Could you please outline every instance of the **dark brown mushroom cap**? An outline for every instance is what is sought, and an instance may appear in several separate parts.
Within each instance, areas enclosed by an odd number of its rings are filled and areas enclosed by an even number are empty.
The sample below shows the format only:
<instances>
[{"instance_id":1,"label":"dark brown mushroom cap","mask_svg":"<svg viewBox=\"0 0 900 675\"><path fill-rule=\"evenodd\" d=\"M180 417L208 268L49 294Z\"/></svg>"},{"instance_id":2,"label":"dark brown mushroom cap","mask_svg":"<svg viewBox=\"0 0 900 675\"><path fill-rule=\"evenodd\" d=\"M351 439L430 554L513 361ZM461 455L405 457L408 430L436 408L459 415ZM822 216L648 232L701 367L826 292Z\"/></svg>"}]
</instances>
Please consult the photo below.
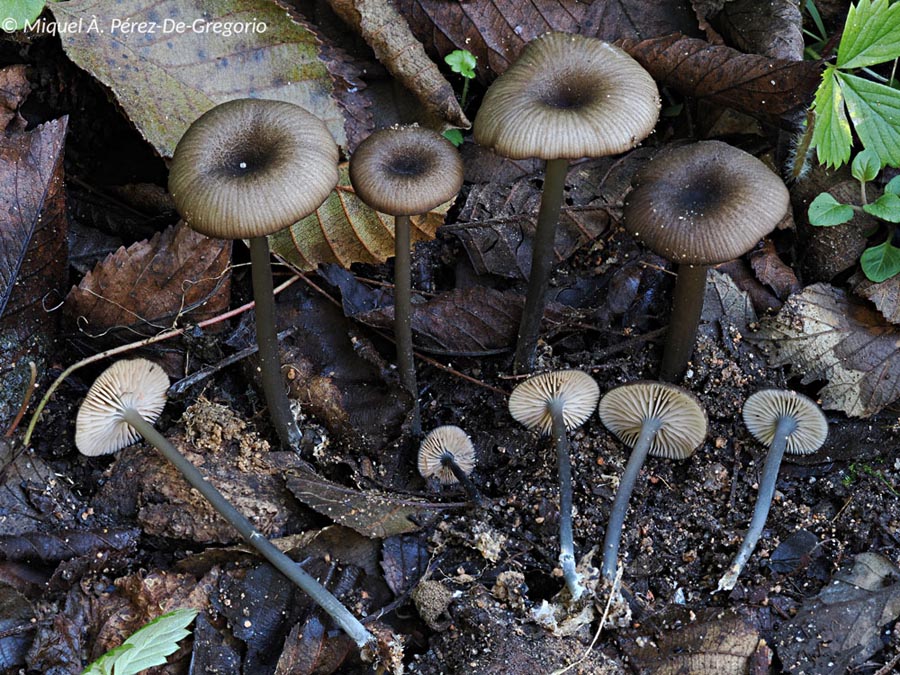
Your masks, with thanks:
<instances>
[{"instance_id":1,"label":"dark brown mushroom cap","mask_svg":"<svg viewBox=\"0 0 900 675\"><path fill-rule=\"evenodd\" d=\"M598 157L621 153L634 147L651 133L658 119L660 102L656 83L642 66L621 49L595 38L556 32L544 34L528 43L517 60L492 84L485 95L475 119L473 127L475 141L504 156L516 159L535 157L546 159Z\"/></svg>"},{"instance_id":2,"label":"dark brown mushroom cap","mask_svg":"<svg viewBox=\"0 0 900 675\"><path fill-rule=\"evenodd\" d=\"M463 180L463 163L454 145L434 131L416 126L384 128L373 133L360 143L350 159L349 176L357 196L365 203L379 212L395 216L423 214L454 197L460 190Z\"/></svg>"},{"instance_id":3,"label":"dark brown mushroom cap","mask_svg":"<svg viewBox=\"0 0 900 675\"><path fill-rule=\"evenodd\" d=\"M315 211L327 197L338 181L338 147L324 123L305 109L288 102L256 99L237 99L218 105L205 113L192 124L176 146L170 167L169 190L182 217L192 229L211 237L236 239L266 236L285 228Z\"/></svg>"},{"instance_id":4,"label":"dark brown mushroom cap","mask_svg":"<svg viewBox=\"0 0 900 675\"><path fill-rule=\"evenodd\" d=\"M706 437L708 424L706 413L692 394L677 386L661 382L639 381L620 386L607 392L600 401L598 411L602 423L624 443L631 448L640 436L642 423L652 418L658 419L662 425L651 442L649 453L654 456L678 459L690 457Z\"/></svg>"},{"instance_id":5,"label":"dark brown mushroom cap","mask_svg":"<svg viewBox=\"0 0 900 675\"><path fill-rule=\"evenodd\" d=\"M451 455L458 466L466 475L472 472L476 463L474 446L470 438L460 427L452 425L445 425L433 429L424 439L420 447L418 457L418 470L425 479L434 476L443 484L451 484L457 482L457 478L449 467L444 465L443 460L447 454Z\"/></svg>"},{"instance_id":6,"label":"dark brown mushroom cap","mask_svg":"<svg viewBox=\"0 0 900 675\"><path fill-rule=\"evenodd\" d=\"M169 378L160 366L146 359L118 360L110 366L98 377L90 388L77 414L75 438L76 447L83 455L94 456L112 453L135 442L139 436L122 417L122 411L128 408L135 410L151 424L160 416L165 404Z\"/></svg>"},{"instance_id":7,"label":"dark brown mushroom cap","mask_svg":"<svg viewBox=\"0 0 900 675\"><path fill-rule=\"evenodd\" d=\"M593 412L599 397L599 388L595 380L588 374L577 370L562 370L538 374L531 377L515 387L510 396L508 404L510 413L516 420L527 428L537 430L544 434L549 434L552 429L552 418L549 405L555 399L563 403L563 419L568 430L575 429L585 422Z\"/></svg>"},{"instance_id":8,"label":"dark brown mushroom cap","mask_svg":"<svg viewBox=\"0 0 900 675\"><path fill-rule=\"evenodd\" d=\"M815 402L800 393L788 390L765 389L755 393L746 400L743 409L743 419L746 426L753 436L762 443L768 446L772 443L779 417L790 416L796 421L796 427L787 437L786 452L793 454L808 454L814 452L824 444L828 434L828 424L824 414Z\"/></svg>"},{"instance_id":9,"label":"dark brown mushroom cap","mask_svg":"<svg viewBox=\"0 0 900 675\"><path fill-rule=\"evenodd\" d=\"M673 262L696 265L712 265L738 258L751 249L766 235L772 231L788 211L789 193L782 180L762 162L748 153L720 141L703 141L660 152L635 178L636 187L627 198L623 221L625 229L655 252Z\"/></svg>"}]
</instances>

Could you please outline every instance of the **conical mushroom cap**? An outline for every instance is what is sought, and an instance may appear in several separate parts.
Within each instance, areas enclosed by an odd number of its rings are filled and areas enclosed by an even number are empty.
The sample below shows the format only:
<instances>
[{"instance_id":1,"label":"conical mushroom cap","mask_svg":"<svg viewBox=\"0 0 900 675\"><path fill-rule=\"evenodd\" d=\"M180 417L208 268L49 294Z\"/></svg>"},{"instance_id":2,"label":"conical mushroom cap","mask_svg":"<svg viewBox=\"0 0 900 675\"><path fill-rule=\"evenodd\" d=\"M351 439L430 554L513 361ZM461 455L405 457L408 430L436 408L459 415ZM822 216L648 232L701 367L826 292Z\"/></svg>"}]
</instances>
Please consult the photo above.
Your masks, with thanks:
<instances>
[{"instance_id":1,"label":"conical mushroom cap","mask_svg":"<svg viewBox=\"0 0 900 675\"><path fill-rule=\"evenodd\" d=\"M533 157L548 159L598 157L621 153L634 147L651 133L658 119L660 103L656 83L642 66L621 49L595 38L563 33L547 33L529 42L515 63L496 79L485 95L473 124L475 141L506 157L521 159Z\"/></svg>"},{"instance_id":2,"label":"conical mushroom cap","mask_svg":"<svg viewBox=\"0 0 900 675\"><path fill-rule=\"evenodd\" d=\"M475 450L471 439L460 426L446 425L433 429L425 438L421 444L418 456L418 470L425 479L435 475L442 484L451 484L457 482L457 478L449 467L444 465L442 461L447 454L451 455L458 466L467 476L475 468Z\"/></svg>"},{"instance_id":3,"label":"conical mushroom cap","mask_svg":"<svg viewBox=\"0 0 900 675\"><path fill-rule=\"evenodd\" d=\"M828 423L820 408L809 398L797 392L787 390L765 389L752 394L745 402L742 415L745 425L753 436L762 443L768 446L772 444L779 417L791 416L795 421L797 426L787 437L786 452L793 454L808 454L814 452L825 443L828 432Z\"/></svg>"},{"instance_id":4,"label":"conical mushroom cap","mask_svg":"<svg viewBox=\"0 0 900 675\"><path fill-rule=\"evenodd\" d=\"M189 127L176 147L170 167L169 188L181 216L191 228L210 237L236 239L266 236L297 222L318 208L338 182L338 147L324 123L301 107L288 102L256 99L237 99L219 105L206 112Z\"/></svg>"},{"instance_id":5,"label":"conical mushroom cap","mask_svg":"<svg viewBox=\"0 0 900 675\"><path fill-rule=\"evenodd\" d=\"M662 151L640 171L635 180L636 187L627 198L623 220L625 229L659 255L679 264L712 265L738 258L749 250L774 229L787 212L789 205L789 193L781 179L756 158L740 149L718 141L703 141Z\"/></svg>"},{"instance_id":6,"label":"conical mushroom cap","mask_svg":"<svg viewBox=\"0 0 900 675\"><path fill-rule=\"evenodd\" d=\"M562 370L538 374L531 377L515 387L510 396L508 404L511 416L527 428L537 430L544 434L549 434L552 429L552 417L549 406L554 399L563 402L563 418L566 428L570 430L577 428L587 420L593 412L599 397L599 388L595 380L588 374L577 370Z\"/></svg>"},{"instance_id":7,"label":"conical mushroom cap","mask_svg":"<svg viewBox=\"0 0 900 675\"><path fill-rule=\"evenodd\" d=\"M360 143L350 159L349 176L358 197L365 203L379 212L395 216L423 214L454 197L460 190L463 180L463 163L455 147L439 134L431 130L415 126L384 128L373 133Z\"/></svg>"},{"instance_id":8,"label":"conical mushroom cap","mask_svg":"<svg viewBox=\"0 0 900 675\"><path fill-rule=\"evenodd\" d=\"M133 409L151 424L160 416L165 404L169 378L160 366L146 359L118 360L107 368L93 383L79 409L76 419L75 443L81 453L88 456L94 456L112 453L135 442L139 436L121 416L125 409Z\"/></svg>"},{"instance_id":9,"label":"conical mushroom cap","mask_svg":"<svg viewBox=\"0 0 900 675\"><path fill-rule=\"evenodd\" d=\"M649 453L654 456L676 459L688 458L706 438L708 422L706 414L694 396L680 387L662 382L640 381L619 386L607 392L600 401L598 411L602 423L624 443L630 447L634 445L640 435L642 424L653 417L663 423L650 444Z\"/></svg>"}]
</instances>

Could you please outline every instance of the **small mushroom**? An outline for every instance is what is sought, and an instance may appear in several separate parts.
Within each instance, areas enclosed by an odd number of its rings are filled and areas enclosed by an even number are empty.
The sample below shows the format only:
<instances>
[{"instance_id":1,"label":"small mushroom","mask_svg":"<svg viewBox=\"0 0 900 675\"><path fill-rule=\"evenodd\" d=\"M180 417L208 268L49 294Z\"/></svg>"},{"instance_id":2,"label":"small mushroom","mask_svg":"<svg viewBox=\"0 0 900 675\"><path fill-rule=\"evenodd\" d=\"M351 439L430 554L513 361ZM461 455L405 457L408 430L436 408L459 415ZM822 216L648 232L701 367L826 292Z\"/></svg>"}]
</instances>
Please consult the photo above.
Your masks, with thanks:
<instances>
[{"instance_id":1,"label":"small mushroom","mask_svg":"<svg viewBox=\"0 0 900 675\"><path fill-rule=\"evenodd\" d=\"M554 253L553 248L569 160L584 157L600 157L620 153L633 148L653 130L659 115L659 95L655 82L642 66L621 49L595 38L556 32L545 34L529 42L519 57L487 90L473 124L474 140L511 159L541 158L547 160L542 196L534 238L528 290L520 324L513 372L530 372L533 368L534 357Z\"/></svg>"},{"instance_id":2,"label":"small mushroom","mask_svg":"<svg viewBox=\"0 0 900 675\"><path fill-rule=\"evenodd\" d=\"M510 396L508 405L512 417L529 429L552 435L557 454L560 494L560 562L567 588L575 601L579 598L584 590L576 570L572 524L572 482L567 431L575 429L582 425L593 412L599 397L599 389L595 380L586 373L576 370L562 370L535 375L516 386Z\"/></svg>"},{"instance_id":3,"label":"small mushroom","mask_svg":"<svg viewBox=\"0 0 900 675\"><path fill-rule=\"evenodd\" d=\"M169 381L161 367L146 359L116 361L100 375L89 390L77 414L75 440L77 448L83 455L94 456L112 453L135 442L140 435L180 471L182 475L261 555L318 603L362 649L376 639L346 607L323 586L264 537L165 437L152 426L164 408Z\"/></svg>"},{"instance_id":4,"label":"small mushroom","mask_svg":"<svg viewBox=\"0 0 900 675\"><path fill-rule=\"evenodd\" d=\"M410 216L425 213L454 197L460 189L463 179L463 164L455 147L437 132L415 126L389 128L376 131L360 143L350 159L349 172L351 183L358 197L365 203L379 212L394 216L395 248L394 327L398 368L401 381L413 399L412 431L415 436L422 434L411 329L411 245Z\"/></svg>"},{"instance_id":5,"label":"small mushroom","mask_svg":"<svg viewBox=\"0 0 900 675\"><path fill-rule=\"evenodd\" d=\"M420 446L418 457L418 469L423 478L435 478L441 483L447 485L457 482L461 483L472 501L476 504L480 502L480 495L469 477L476 464L475 451L472 441L462 428L454 425L444 425L436 428L427 434Z\"/></svg>"},{"instance_id":6,"label":"small mushroom","mask_svg":"<svg viewBox=\"0 0 900 675\"><path fill-rule=\"evenodd\" d=\"M707 416L694 396L677 386L659 382L640 381L620 386L607 392L600 401L598 411L602 423L625 444L633 447L619 484L609 518L604 540L601 573L611 583L616 575L620 540L630 498L638 475L648 454L658 457L684 459L691 456L707 436Z\"/></svg>"},{"instance_id":7,"label":"small mushroom","mask_svg":"<svg viewBox=\"0 0 900 675\"><path fill-rule=\"evenodd\" d=\"M229 239L249 239L260 373L265 397L274 426L284 447L296 449L302 439L291 410L281 369L275 320L273 285L267 236L287 227L315 211L338 182L338 148L324 123L305 109L287 102L255 99L237 99L216 106L192 123L177 145L170 165L169 188L177 209L188 226L206 236Z\"/></svg>"},{"instance_id":8,"label":"small mushroom","mask_svg":"<svg viewBox=\"0 0 900 675\"><path fill-rule=\"evenodd\" d=\"M789 194L782 180L754 156L720 141L702 141L661 152L637 174L634 189L627 198L623 215L624 228L659 255L679 265L668 332L659 378L670 382L681 379L693 350L703 304L708 267L740 257L751 249L785 217L789 206Z\"/></svg>"},{"instance_id":9,"label":"small mushroom","mask_svg":"<svg viewBox=\"0 0 900 675\"><path fill-rule=\"evenodd\" d=\"M732 590L742 570L749 559L762 533L772 501L780 465L785 452L793 454L809 454L821 447L828 435L828 423L820 408L809 398L794 391L767 389L759 391L748 397L743 408L744 423L754 437L769 448L759 485L758 495L750 525L734 560L719 582L717 591Z\"/></svg>"}]
</instances>

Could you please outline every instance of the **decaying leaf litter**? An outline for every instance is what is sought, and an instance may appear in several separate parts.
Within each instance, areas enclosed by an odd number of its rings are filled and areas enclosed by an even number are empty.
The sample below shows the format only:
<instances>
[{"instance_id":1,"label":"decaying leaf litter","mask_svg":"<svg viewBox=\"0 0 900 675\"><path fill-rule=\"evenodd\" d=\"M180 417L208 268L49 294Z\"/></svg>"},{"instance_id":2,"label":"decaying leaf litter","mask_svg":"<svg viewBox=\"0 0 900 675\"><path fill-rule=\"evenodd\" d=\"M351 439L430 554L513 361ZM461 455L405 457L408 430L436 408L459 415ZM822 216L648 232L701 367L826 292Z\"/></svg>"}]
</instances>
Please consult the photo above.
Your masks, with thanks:
<instances>
[{"instance_id":1,"label":"decaying leaf litter","mask_svg":"<svg viewBox=\"0 0 900 675\"><path fill-rule=\"evenodd\" d=\"M800 12L789 0L762 16L745 2L552 4L549 9L500 1L483 5L422 0L396 6L424 47L415 63L376 62L405 52L392 43L370 50L325 9L236 0L232 16L255 16L272 27L265 34L179 40L13 34L3 39L5 67L4 200L19 209L3 226L3 418L11 429L36 363L31 408L0 448L3 454L3 667L7 672L75 672L163 611L190 605L202 609L190 640L161 672L366 672L351 643L303 596L241 545L235 533L151 451L138 445L109 460L79 458L71 442L76 408L103 362L71 374L50 400L26 448L20 442L31 412L57 373L81 358L177 327L186 331L139 351L181 380L158 426L253 523L374 627L401 638L410 672L551 672L577 660L573 672L847 672L887 672L897 655L898 474L893 282L871 285L852 278L856 256L834 265L847 246L820 236L804 222L810 196L849 177L817 170L792 188L793 218L747 257L710 274L697 348L684 384L706 408L710 429L706 442L689 461L648 460L635 487L621 544L623 603L617 603L592 647L608 596L601 587L579 612L559 612L558 489L552 448L509 418L505 399L517 381L508 377L540 191L540 165L528 160L502 160L467 140L460 149L468 172L461 196L416 224L414 320L424 428L458 424L472 437L480 461L471 477L485 501L473 510L461 490L428 484L415 472L415 444L404 423L411 404L393 369L391 284L392 220L360 208L346 182L314 216L272 241L279 257L308 273L279 294L282 358L303 435L300 454L279 449L254 379L252 318L246 311L216 319L250 300L245 250L212 241L191 241L165 196L165 163L182 131L202 111L238 92L299 102L315 110L347 152L377 126L408 121L424 105L438 129L475 117L479 96L463 112L433 71L452 47L475 53L481 90L509 65L527 41L552 28L616 40L655 77L669 111L643 146L618 157L573 163L568 170L555 273L538 356L541 369L575 368L591 373L602 391L656 375L672 285L668 264L623 233L618 220L633 176L659 149L686 139L723 139L779 167L786 139L812 95L820 66L801 59ZM736 415L747 396L764 387L796 388L818 398L827 411L831 437L818 453L783 464L765 533L732 594L712 593L747 527L764 453ZM599 545L628 452L594 417L572 435L575 551L583 556ZM391 16L376 2L357 2L334 11L359 15L362 34ZM84 13L110 19L108 6L84 1L53 6L57 21ZM153 3L175 17L201 13L193 3ZM409 102L393 93L388 72L415 92ZM114 10L144 17L149 4L135 1ZM141 97L147 86L164 96L153 108ZM835 31L844 18L819 6ZM422 83L413 76L424 62L432 64ZM842 236L865 236L864 225Z\"/></svg>"}]
</instances>

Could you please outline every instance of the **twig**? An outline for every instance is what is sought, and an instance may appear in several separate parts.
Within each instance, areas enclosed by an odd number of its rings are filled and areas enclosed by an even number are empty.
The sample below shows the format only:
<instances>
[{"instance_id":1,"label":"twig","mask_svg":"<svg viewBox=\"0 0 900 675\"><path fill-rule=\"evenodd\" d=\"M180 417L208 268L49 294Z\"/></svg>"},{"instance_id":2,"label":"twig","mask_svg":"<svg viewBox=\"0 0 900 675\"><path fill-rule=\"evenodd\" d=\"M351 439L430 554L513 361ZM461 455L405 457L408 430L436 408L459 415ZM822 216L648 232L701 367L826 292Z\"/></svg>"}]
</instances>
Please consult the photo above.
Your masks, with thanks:
<instances>
[{"instance_id":1,"label":"twig","mask_svg":"<svg viewBox=\"0 0 900 675\"><path fill-rule=\"evenodd\" d=\"M34 361L29 361L30 375L30 379L23 396L23 401L14 419L5 434L5 438L10 438L20 422L24 415L32 398L34 392L37 376L37 369Z\"/></svg>"}]
</instances>

